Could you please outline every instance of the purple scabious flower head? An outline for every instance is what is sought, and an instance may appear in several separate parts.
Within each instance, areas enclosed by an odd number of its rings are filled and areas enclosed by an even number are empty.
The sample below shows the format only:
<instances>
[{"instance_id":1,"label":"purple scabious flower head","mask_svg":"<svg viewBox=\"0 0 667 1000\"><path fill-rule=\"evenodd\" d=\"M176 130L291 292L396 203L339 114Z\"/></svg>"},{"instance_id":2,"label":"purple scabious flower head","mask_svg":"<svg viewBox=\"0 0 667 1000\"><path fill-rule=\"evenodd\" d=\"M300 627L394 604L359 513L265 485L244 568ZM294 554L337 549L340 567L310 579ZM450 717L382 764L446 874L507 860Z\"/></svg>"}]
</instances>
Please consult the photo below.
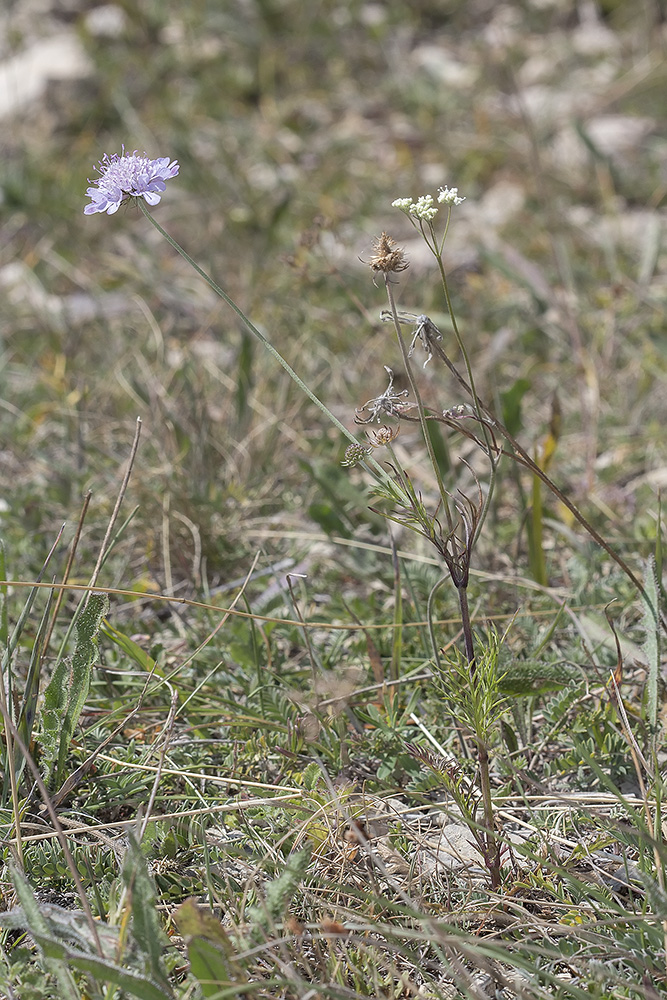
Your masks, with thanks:
<instances>
[{"instance_id":1,"label":"purple scabious flower head","mask_svg":"<svg viewBox=\"0 0 667 1000\"><path fill-rule=\"evenodd\" d=\"M179 165L177 161L170 162L169 157L150 159L145 153L140 157L136 149L131 155L126 154L123 145L121 154L105 155L96 168L100 174L99 178L89 182L92 186L85 192L92 202L84 207L84 213L88 215L101 212L111 215L117 211L123 201L132 197L143 197L150 206L158 204L166 187L166 181L179 173Z\"/></svg>"}]
</instances>

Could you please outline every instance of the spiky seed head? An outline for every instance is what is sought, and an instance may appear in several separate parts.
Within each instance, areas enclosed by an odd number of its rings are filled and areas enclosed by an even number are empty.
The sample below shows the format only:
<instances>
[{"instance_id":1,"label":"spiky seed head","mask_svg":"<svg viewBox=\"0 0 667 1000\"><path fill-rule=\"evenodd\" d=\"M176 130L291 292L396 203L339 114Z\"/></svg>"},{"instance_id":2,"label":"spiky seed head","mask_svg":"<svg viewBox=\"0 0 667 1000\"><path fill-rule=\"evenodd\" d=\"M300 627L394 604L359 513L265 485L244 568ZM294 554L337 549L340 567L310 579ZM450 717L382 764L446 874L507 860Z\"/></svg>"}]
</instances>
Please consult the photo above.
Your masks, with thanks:
<instances>
[{"instance_id":1,"label":"spiky seed head","mask_svg":"<svg viewBox=\"0 0 667 1000\"><path fill-rule=\"evenodd\" d=\"M405 270L409 265L405 258L405 253L387 233L383 232L374 242L373 249L374 253L370 260L369 265L373 271L380 271L386 274L392 272L399 272Z\"/></svg>"}]
</instances>

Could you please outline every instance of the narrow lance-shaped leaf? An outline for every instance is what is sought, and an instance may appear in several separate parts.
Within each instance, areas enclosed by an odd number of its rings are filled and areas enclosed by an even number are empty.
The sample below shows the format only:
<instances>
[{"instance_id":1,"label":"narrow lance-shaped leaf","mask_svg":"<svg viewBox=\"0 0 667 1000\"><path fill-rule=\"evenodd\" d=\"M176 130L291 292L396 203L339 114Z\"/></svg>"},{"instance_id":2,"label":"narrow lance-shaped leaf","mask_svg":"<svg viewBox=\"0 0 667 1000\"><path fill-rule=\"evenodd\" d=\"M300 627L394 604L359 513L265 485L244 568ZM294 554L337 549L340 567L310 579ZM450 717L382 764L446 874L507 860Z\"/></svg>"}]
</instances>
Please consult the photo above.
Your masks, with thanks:
<instances>
[{"instance_id":1,"label":"narrow lance-shaped leaf","mask_svg":"<svg viewBox=\"0 0 667 1000\"><path fill-rule=\"evenodd\" d=\"M147 971L153 979L167 987L168 982L162 961L162 954L166 939L156 908L156 893L138 842L130 830L128 836L129 844L123 867L122 878L130 893L132 913L132 928L135 941L144 956Z\"/></svg>"},{"instance_id":2,"label":"narrow lance-shaped leaf","mask_svg":"<svg viewBox=\"0 0 667 1000\"><path fill-rule=\"evenodd\" d=\"M196 978L204 997L210 1000L220 995L223 990L229 996L231 986L245 982L247 978L244 972L235 960L232 943L220 922L214 915L196 903L195 899L188 899L174 912L174 918L179 931L186 940L192 975Z\"/></svg>"},{"instance_id":3,"label":"narrow lance-shaped leaf","mask_svg":"<svg viewBox=\"0 0 667 1000\"><path fill-rule=\"evenodd\" d=\"M73 978L66 965L60 959L48 956L49 949L42 946L47 942L52 941L53 936L47 917L42 914L39 903L35 897L32 888L17 867L10 862L9 869L14 888L25 918L25 925L44 952L44 963L47 970L53 974L57 981L60 989L60 996L65 1000L78 1000L80 995Z\"/></svg>"},{"instance_id":4,"label":"narrow lance-shaped leaf","mask_svg":"<svg viewBox=\"0 0 667 1000\"><path fill-rule=\"evenodd\" d=\"M50 682L45 691L42 713L41 738L42 752L41 759L45 782L49 786L55 761L58 756L61 736L61 725L66 712L69 694L69 688L71 664L69 658L63 657L57 663Z\"/></svg>"},{"instance_id":5,"label":"narrow lance-shaped leaf","mask_svg":"<svg viewBox=\"0 0 667 1000\"><path fill-rule=\"evenodd\" d=\"M91 671L98 654L97 638L103 618L108 613L109 603L107 594L92 594L86 607L78 618L76 646L71 660L64 659L59 662L46 692L42 734L47 781L54 775L56 786L61 782L67 755L72 737L88 694ZM53 765L56 757L55 772Z\"/></svg>"}]
</instances>

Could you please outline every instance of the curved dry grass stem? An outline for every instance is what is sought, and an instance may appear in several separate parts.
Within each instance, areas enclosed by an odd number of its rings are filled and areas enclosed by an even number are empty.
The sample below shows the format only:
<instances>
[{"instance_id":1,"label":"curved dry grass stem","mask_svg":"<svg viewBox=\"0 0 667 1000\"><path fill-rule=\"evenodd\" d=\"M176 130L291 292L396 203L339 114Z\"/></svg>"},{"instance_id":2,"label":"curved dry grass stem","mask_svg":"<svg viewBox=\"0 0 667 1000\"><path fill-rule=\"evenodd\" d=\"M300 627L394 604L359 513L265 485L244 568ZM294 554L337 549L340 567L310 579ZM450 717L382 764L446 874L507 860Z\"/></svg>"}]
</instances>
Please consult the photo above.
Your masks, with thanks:
<instances>
[{"instance_id":1,"label":"curved dry grass stem","mask_svg":"<svg viewBox=\"0 0 667 1000\"><path fill-rule=\"evenodd\" d=\"M74 536L71 544L65 569L63 575L62 583L67 585L78 546L81 536L86 515L89 507L92 495L92 491L88 490L84 497L82 506ZM56 601L52 613L48 629L44 640L42 657L48 648L65 592L64 588L58 590Z\"/></svg>"},{"instance_id":2,"label":"curved dry grass stem","mask_svg":"<svg viewBox=\"0 0 667 1000\"><path fill-rule=\"evenodd\" d=\"M241 800L199 808L162 813L151 817L150 822L160 822L175 819L196 818L225 813L285 804L292 802L303 802L303 789L299 788L285 794L262 798ZM128 821L124 820L101 824L79 825L67 823L69 835L87 835L96 836L106 830L116 830L122 832L127 829ZM48 830L37 834L30 834L23 837L24 843L58 839L57 830ZM115 761L121 766L126 762ZM11 839L8 844L16 844ZM166 768L163 773L169 773ZM210 781L210 776L205 777Z\"/></svg>"},{"instance_id":3,"label":"curved dry grass stem","mask_svg":"<svg viewBox=\"0 0 667 1000\"><path fill-rule=\"evenodd\" d=\"M5 726L5 736L7 760L10 781L14 823L16 834L16 842L17 852L22 868L24 861L21 839L20 814L16 768L15 749L12 728ZM7 696L12 700L13 694L11 659L16 641L8 640L6 649L0 658L0 708L4 719L9 719L11 714L7 702ZM40 576L44 573L57 548L66 525L62 524L44 562ZM4 675L3 662L7 665L8 675ZM52 592L52 585L46 584L45 586ZM46 649L46 642L42 643L42 650ZM28 612L29 604L24 609L24 614ZM19 747L23 747L23 742L19 740ZM41 586L37 582L34 587ZM17 634L21 630L17 628Z\"/></svg>"},{"instance_id":4,"label":"curved dry grass stem","mask_svg":"<svg viewBox=\"0 0 667 1000\"><path fill-rule=\"evenodd\" d=\"M164 763L174 725L176 720L179 700L178 690L166 682L171 691L170 707L167 719L160 735L155 743L161 743L158 763L145 814L141 822L138 837L139 844L141 844L151 818L153 808L162 776Z\"/></svg>"},{"instance_id":5,"label":"curved dry grass stem","mask_svg":"<svg viewBox=\"0 0 667 1000\"><path fill-rule=\"evenodd\" d=\"M141 602L170 603L278 625L301 625L297 620L239 610L232 606L228 607L161 594L140 597ZM38 581L0 580L0 586L56 590L61 589L79 592L104 593L139 600L137 592L120 588L96 587L80 584L43 583ZM561 588L548 588L526 578L470 569L470 574L484 580L505 582L544 594L560 604L564 601ZM393 628L392 622L382 623L372 622L364 624L328 622L323 620L305 621L304 628L337 631L384 630ZM480 620L487 622L512 620L517 612L484 614ZM399 556L438 566L442 564L440 559L416 557L399 550ZM572 610L603 611L607 603L600 602L589 605L572 605ZM428 626L428 620L420 619L401 623L401 629L420 628ZM532 618L552 616L553 610L531 610L525 613ZM451 625L460 621L457 617L434 620L434 624ZM390 554L390 550L382 546L366 545L361 547L376 551L385 551ZM341 544L350 544L348 539L334 539Z\"/></svg>"},{"instance_id":6,"label":"curved dry grass stem","mask_svg":"<svg viewBox=\"0 0 667 1000\"><path fill-rule=\"evenodd\" d=\"M463 388L474 400L481 414L480 420L483 430L487 430L484 416L507 442L512 451L502 452L521 464L539 478L547 487L567 508L579 523L594 540L617 564L629 578L642 596L647 597L642 583L627 563L590 523L569 498L530 456L509 431L495 416L488 406L481 401L472 388L460 374L439 344L435 343L432 349L455 376ZM444 422L451 426L451 422L437 416L433 418Z\"/></svg>"},{"instance_id":7,"label":"curved dry grass stem","mask_svg":"<svg viewBox=\"0 0 667 1000\"><path fill-rule=\"evenodd\" d=\"M95 567L89 582L90 589L95 587L106 556L108 547L129 482L137 453L142 424L141 417L137 417L134 437L122 482L111 517L108 524Z\"/></svg>"}]
</instances>

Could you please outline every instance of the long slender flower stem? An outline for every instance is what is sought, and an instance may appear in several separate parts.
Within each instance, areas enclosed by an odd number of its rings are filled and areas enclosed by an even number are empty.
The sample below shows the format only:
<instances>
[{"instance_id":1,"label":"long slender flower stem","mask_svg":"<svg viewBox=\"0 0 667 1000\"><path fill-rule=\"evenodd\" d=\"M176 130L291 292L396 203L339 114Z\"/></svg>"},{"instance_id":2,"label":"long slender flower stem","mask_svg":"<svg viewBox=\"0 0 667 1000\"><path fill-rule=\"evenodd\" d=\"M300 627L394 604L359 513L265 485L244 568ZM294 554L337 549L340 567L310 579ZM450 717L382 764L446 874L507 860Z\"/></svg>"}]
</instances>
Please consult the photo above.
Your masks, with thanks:
<instances>
[{"instance_id":1,"label":"long slender flower stem","mask_svg":"<svg viewBox=\"0 0 667 1000\"><path fill-rule=\"evenodd\" d=\"M472 367L466 346L459 330L451 299L442 253L451 217L450 206L442 240L438 242L432 222L428 222L429 234L421 227L427 244L436 258L449 314L457 343L464 362L468 383L459 374L455 367L450 365L459 379L467 388L472 398L474 410L480 425L483 439L478 440L489 461L490 470L487 490L467 551L472 554L475 542L479 535L489 510L495 487L497 467L501 452L496 446L489 428L484 409L476 391ZM501 887L501 871L499 846L495 830L495 823L489 764L489 750L485 735L476 727L475 739L477 760L479 769L479 787L482 795L484 836L484 855L493 890ZM465 577L455 581L460 609L465 653L470 673L470 683L477 692L484 682L477 668L468 600L466 572Z\"/></svg>"},{"instance_id":2,"label":"long slender flower stem","mask_svg":"<svg viewBox=\"0 0 667 1000\"><path fill-rule=\"evenodd\" d=\"M139 198L138 203L143 213L152 225L183 258L221 299L231 308L245 326L264 346L273 357L285 370L303 393L315 404L351 443L358 444L357 439L313 392L260 330L252 322L233 300L162 227L146 208L143 199ZM384 469L373 458L369 458L362 464L372 468L373 472L384 481L388 478Z\"/></svg>"},{"instance_id":3,"label":"long slender flower stem","mask_svg":"<svg viewBox=\"0 0 667 1000\"><path fill-rule=\"evenodd\" d=\"M520 458L523 464L533 472L568 509L587 532L621 568L643 596L644 586L625 561L602 537L578 509L519 444L506 428L481 401L477 393L469 357L458 327L450 296L446 273L441 254L444 238L439 247L427 242L437 261L452 327L465 364L468 381L463 378L437 343L433 345L434 351L442 358L472 399L473 404L491 457L492 449L487 421L492 423ZM492 475L495 471L495 464L492 459Z\"/></svg>"},{"instance_id":4,"label":"long slender flower stem","mask_svg":"<svg viewBox=\"0 0 667 1000\"><path fill-rule=\"evenodd\" d=\"M446 272L442 256L442 250L451 218L451 207L448 214L444 237L439 246L435 246L434 252L438 266L446 302L456 340L463 359L468 377L473 404L481 425L490 466L489 480L484 503L475 532L477 537L480 533L489 510L495 488L497 460L494 456L493 445L488 429L483 419L482 407L475 386L471 363L465 343L460 332L451 300Z\"/></svg>"},{"instance_id":5,"label":"long slender flower stem","mask_svg":"<svg viewBox=\"0 0 667 1000\"><path fill-rule=\"evenodd\" d=\"M408 378L413 396L416 403L422 430L422 433L436 481L442 504L447 516L448 524L452 530L453 524L449 503L449 497L444 485L429 433L426 420L426 413L416 381L413 374L406 346L402 335L390 277L387 273L385 279L386 291L405 370Z\"/></svg>"},{"instance_id":6,"label":"long slender flower stem","mask_svg":"<svg viewBox=\"0 0 667 1000\"><path fill-rule=\"evenodd\" d=\"M475 410L481 425L484 439L484 450L488 458L490 467L488 486L480 514L475 529L473 541L479 536L491 505L495 487L498 457L495 453L493 440L483 420L482 408L476 391L472 367L465 343L459 329L452 303L442 254L451 219L451 204L449 204L443 236L438 240L432 218L419 220L418 226L426 244L436 260L438 267L448 311L457 343L462 355L469 381L468 390L472 396ZM464 382L456 369L450 366L459 380ZM417 225L412 218L413 225Z\"/></svg>"},{"instance_id":7,"label":"long slender flower stem","mask_svg":"<svg viewBox=\"0 0 667 1000\"><path fill-rule=\"evenodd\" d=\"M446 272L442 254L451 219L451 206L449 206L443 237L438 242L432 220L427 223L428 230L424 228L424 223L419 224L426 243L436 260L439 271L448 311L457 343L463 358L470 385L470 390L478 416L481 420L481 409L479 400L476 392L471 364L465 343L460 332L451 300ZM492 461L491 443L485 431L485 438L489 451L489 457Z\"/></svg>"}]
</instances>

